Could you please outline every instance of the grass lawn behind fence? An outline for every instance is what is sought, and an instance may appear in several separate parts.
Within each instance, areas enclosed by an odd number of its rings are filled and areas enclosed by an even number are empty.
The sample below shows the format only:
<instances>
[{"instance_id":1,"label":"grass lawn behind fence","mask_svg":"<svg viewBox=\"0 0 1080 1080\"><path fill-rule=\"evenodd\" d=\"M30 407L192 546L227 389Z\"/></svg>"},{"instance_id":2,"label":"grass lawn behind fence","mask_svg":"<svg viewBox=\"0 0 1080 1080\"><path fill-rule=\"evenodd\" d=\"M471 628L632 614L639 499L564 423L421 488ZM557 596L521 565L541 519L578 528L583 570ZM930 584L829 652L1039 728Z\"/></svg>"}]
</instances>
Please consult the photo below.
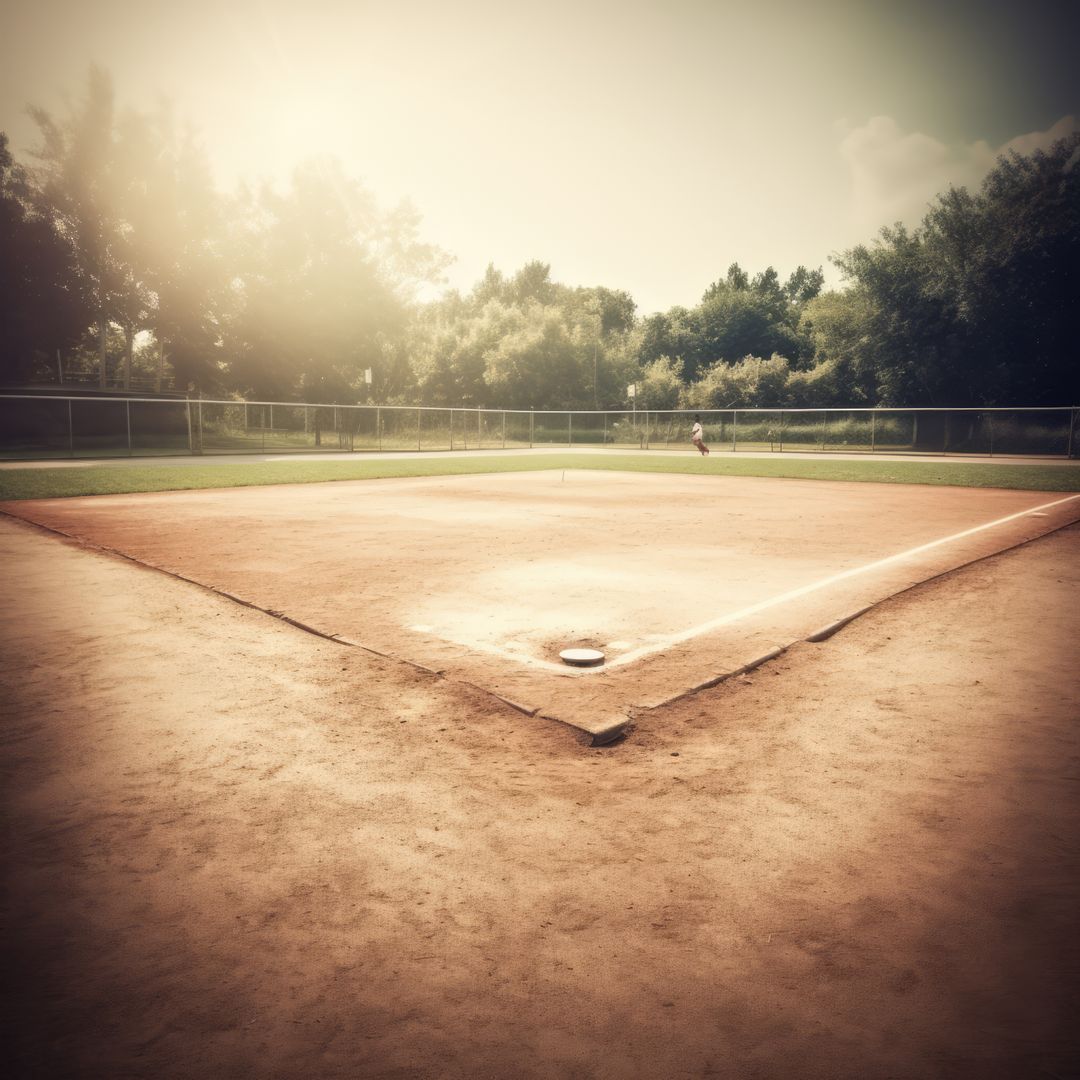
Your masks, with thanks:
<instances>
[{"instance_id":1,"label":"grass lawn behind fence","mask_svg":"<svg viewBox=\"0 0 1080 1080\"><path fill-rule=\"evenodd\" d=\"M15 469L0 470L0 500L14 500L144 492L326 482L330 481L572 469L700 475L774 477L851 482L897 483L1080 492L1080 465L1042 465L954 462L826 460L710 457L674 458L650 454L622 455L605 461L600 456L553 452L526 457L464 457L331 461L309 459L283 462L245 462L182 466L163 464Z\"/></svg>"}]
</instances>

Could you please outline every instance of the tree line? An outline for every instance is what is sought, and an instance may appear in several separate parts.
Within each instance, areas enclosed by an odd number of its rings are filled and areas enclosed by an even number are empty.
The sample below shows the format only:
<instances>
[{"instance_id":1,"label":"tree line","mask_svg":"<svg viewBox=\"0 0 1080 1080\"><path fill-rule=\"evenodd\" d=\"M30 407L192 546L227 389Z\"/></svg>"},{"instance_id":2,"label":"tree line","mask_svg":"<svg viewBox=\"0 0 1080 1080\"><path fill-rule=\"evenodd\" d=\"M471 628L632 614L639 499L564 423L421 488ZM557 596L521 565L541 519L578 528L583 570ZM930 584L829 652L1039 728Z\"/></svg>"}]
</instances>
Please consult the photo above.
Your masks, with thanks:
<instances>
[{"instance_id":1,"label":"tree line","mask_svg":"<svg viewBox=\"0 0 1080 1080\"><path fill-rule=\"evenodd\" d=\"M552 280L549 265L535 260L508 275L492 266L472 289L422 303L420 287L439 281L450 256L421 239L419 217L405 204L387 211L332 159L298 166L284 191L267 184L221 193L194 132L181 126L168 104L150 112L118 109L108 73L92 68L82 97L62 119L32 107L41 142L28 163L16 162L0 132L0 382L9 387L55 378L57 368L97 373L102 385L130 385L141 375L164 372L176 386L205 394L284 400L574 409L623 407L634 385L637 403L651 408L903 405L1077 404L1080 398L1074 339L1080 283L1080 133L1039 152L1003 156L976 192L954 187L937 197L919 227L889 226L870 242L833 256L845 286L825 291L822 270L799 267L784 281L771 266L752 276L733 262L694 305L642 317L628 292L603 286L571 287Z\"/></svg>"}]
</instances>

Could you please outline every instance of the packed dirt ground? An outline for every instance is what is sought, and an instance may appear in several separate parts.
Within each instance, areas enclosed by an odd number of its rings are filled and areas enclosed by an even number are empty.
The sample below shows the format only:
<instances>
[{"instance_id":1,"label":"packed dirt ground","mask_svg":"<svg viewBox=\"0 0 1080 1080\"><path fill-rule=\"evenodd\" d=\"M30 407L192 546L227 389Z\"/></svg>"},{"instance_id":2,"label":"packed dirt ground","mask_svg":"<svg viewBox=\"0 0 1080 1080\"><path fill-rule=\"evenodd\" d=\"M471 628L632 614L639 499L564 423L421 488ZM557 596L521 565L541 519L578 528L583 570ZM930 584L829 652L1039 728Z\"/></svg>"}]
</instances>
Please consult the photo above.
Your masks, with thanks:
<instances>
[{"instance_id":1,"label":"packed dirt ground","mask_svg":"<svg viewBox=\"0 0 1080 1080\"><path fill-rule=\"evenodd\" d=\"M5 902L6 1056L15 1077L296 1078L1054 1078L1080 1075L1080 1044L1075 1027L1080 979L1080 724L1080 527L1074 526L944 577L887 602L820 645L801 644L755 672L638 717L629 739L607 748L587 749L560 726L519 714L477 690L314 636L216 595L9 520L0 520Z\"/></svg>"},{"instance_id":2,"label":"packed dirt ground","mask_svg":"<svg viewBox=\"0 0 1080 1080\"><path fill-rule=\"evenodd\" d=\"M521 706L607 739L624 728L629 710L670 701L918 582L1080 519L1080 494L984 488L555 469L523 473L347 481L2 502L1 511L161 569L312 629L472 684ZM573 671L558 660L562 650L577 645L602 650L607 662L593 672Z\"/></svg>"}]
</instances>

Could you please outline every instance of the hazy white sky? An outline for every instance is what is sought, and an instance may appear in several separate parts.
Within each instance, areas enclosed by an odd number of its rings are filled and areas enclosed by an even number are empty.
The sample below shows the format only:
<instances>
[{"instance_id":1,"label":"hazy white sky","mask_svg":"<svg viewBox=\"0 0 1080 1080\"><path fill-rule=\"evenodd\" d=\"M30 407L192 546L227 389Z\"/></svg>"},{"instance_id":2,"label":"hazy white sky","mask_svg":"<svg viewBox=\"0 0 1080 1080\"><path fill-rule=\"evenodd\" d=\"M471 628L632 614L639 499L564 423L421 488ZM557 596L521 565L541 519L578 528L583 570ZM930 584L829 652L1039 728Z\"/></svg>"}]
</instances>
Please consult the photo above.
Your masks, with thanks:
<instances>
[{"instance_id":1,"label":"hazy white sky","mask_svg":"<svg viewBox=\"0 0 1080 1080\"><path fill-rule=\"evenodd\" d=\"M549 262L558 282L626 289L644 313L694 303L733 260L753 274L771 263L785 276L798 264L825 268L829 283L839 282L827 256L873 237L880 226L900 219L917 224L930 200L950 182L976 185L1006 144L1029 149L1075 128L1080 106L1076 54L1080 4L1065 2L775 0L575 0L516 4L509 0L377 0L189 0L185 3L119 0L7 0L0 49L0 122L20 160L36 141L27 103L63 113L63 95L79 96L92 62L112 73L120 105L149 110L162 95L199 131L222 188L241 178L284 178L297 160L332 153L388 207L408 197L422 216L422 236L456 256L448 283L467 291L491 262L508 274L533 258Z\"/></svg>"}]
</instances>

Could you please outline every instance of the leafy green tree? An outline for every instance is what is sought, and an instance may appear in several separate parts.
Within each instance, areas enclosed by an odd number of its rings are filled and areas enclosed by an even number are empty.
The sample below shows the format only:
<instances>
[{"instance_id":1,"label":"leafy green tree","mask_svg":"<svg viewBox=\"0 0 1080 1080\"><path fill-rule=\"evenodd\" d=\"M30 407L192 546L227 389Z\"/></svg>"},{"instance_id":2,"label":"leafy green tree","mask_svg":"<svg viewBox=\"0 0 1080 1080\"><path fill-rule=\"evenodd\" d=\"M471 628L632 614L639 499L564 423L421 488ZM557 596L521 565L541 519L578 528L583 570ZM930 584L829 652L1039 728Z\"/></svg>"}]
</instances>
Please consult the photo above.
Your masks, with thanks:
<instances>
[{"instance_id":1,"label":"leafy green tree","mask_svg":"<svg viewBox=\"0 0 1080 1080\"><path fill-rule=\"evenodd\" d=\"M621 290L614 290L603 287L595 287L575 290L576 294L584 299L590 311L599 313L601 337L607 338L612 335L628 333L634 328L635 320L636 304L630 294Z\"/></svg>"},{"instance_id":2,"label":"leafy green tree","mask_svg":"<svg viewBox=\"0 0 1080 1080\"><path fill-rule=\"evenodd\" d=\"M48 369L56 370L57 355L76 346L95 314L85 294L69 242L57 231L54 221L35 207L31 185L24 169L13 161L6 135L0 131L0 380L7 384L21 385Z\"/></svg>"},{"instance_id":3,"label":"leafy green tree","mask_svg":"<svg viewBox=\"0 0 1080 1080\"><path fill-rule=\"evenodd\" d=\"M857 246L836 260L858 293L863 307L857 319L874 343L873 361L880 400L885 404L1069 404L1080 398L1080 378L1074 358L1075 299L1080 282L1080 133L1026 157L1015 153L998 161L977 194L954 188L940 196L918 229L910 231L900 226L883 230L873 247ZM857 370L866 361L850 356Z\"/></svg>"},{"instance_id":4,"label":"leafy green tree","mask_svg":"<svg viewBox=\"0 0 1080 1080\"><path fill-rule=\"evenodd\" d=\"M875 377L880 404L955 404L970 397L972 387L966 384L966 371L949 363L957 328L944 298L928 287L930 266L922 235L901 225L883 229L873 248L859 246L837 260L839 267L856 282L868 302L870 336L874 343Z\"/></svg>"},{"instance_id":5,"label":"leafy green tree","mask_svg":"<svg viewBox=\"0 0 1080 1080\"><path fill-rule=\"evenodd\" d=\"M802 307L820 291L824 278L820 269L812 272L800 265L784 285L771 265L751 278L737 263L732 263L725 275L706 290L698 307L691 311L686 320L694 329L682 351L672 352L685 360L687 378L692 382L704 368L719 360L731 362L745 356L780 354L797 363L810 358L810 345L798 328Z\"/></svg>"},{"instance_id":6,"label":"leafy green tree","mask_svg":"<svg viewBox=\"0 0 1080 1080\"><path fill-rule=\"evenodd\" d=\"M237 389L263 396L299 397L316 402L352 401L361 396L365 368L375 371L378 398L385 401L401 391L406 372L391 361L407 331L409 287L417 281L435 277L443 266L443 254L416 240L416 216L381 213L369 191L343 173L337 161L321 161L297 168L288 189L282 193L268 186L242 195L236 210L241 223L235 238L235 315L230 319L226 336L230 378Z\"/></svg>"},{"instance_id":7,"label":"leafy green tree","mask_svg":"<svg viewBox=\"0 0 1080 1080\"><path fill-rule=\"evenodd\" d=\"M1075 362L1076 299L1080 292L1080 133L1075 133L1047 150L1024 156L1014 153L1001 160L983 184L979 205L983 221L982 240L969 264L971 306L964 318L981 354L980 368L1009 400L1038 404L1074 404L1080 400L1080 366ZM928 227L935 235L945 232L947 211L940 216L931 215Z\"/></svg>"},{"instance_id":8,"label":"leafy green tree","mask_svg":"<svg viewBox=\"0 0 1080 1080\"><path fill-rule=\"evenodd\" d=\"M414 370L422 403L430 405L482 407L488 403L489 389L485 377L488 353L496 346L502 333L514 324L513 310L496 300L490 300L479 313L453 318L443 318L436 315L434 325L416 339L414 350Z\"/></svg>"},{"instance_id":9,"label":"leafy green tree","mask_svg":"<svg viewBox=\"0 0 1080 1080\"><path fill-rule=\"evenodd\" d=\"M733 364L717 362L707 368L700 379L687 388L684 398L687 407L707 409L738 407L776 408L787 404L787 386L791 367L785 357L774 355L770 359L748 356Z\"/></svg>"},{"instance_id":10,"label":"leafy green tree","mask_svg":"<svg viewBox=\"0 0 1080 1080\"><path fill-rule=\"evenodd\" d=\"M684 378L691 379L695 376L702 361L702 352L700 327L697 309L692 310L681 306L676 306L665 312L652 315L643 320L640 329L639 363L643 367L662 357L677 359L683 363Z\"/></svg>"},{"instance_id":11,"label":"leafy green tree","mask_svg":"<svg viewBox=\"0 0 1080 1080\"><path fill-rule=\"evenodd\" d=\"M533 301L543 305L551 304L556 298L556 285L551 281L549 264L534 260L522 267L506 285L505 296L510 302L521 306Z\"/></svg>"},{"instance_id":12,"label":"leafy green tree","mask_svg":"<svg viewBox=\"0 0 1080 1080\"><path fill-rule=\"evenodd\" d=\"M489 263L486 269L484 276L477 284L470 295L471 299L476 306L482 306L493 299L504 303L510 299L506 282L503 275L493 264Z\"/></svg>"},{"instance_id":13,"label":"leafy green tree","mask_svg":"<svg viewBox=\"0 0 1080 1080\"><path fill-rule=\"evenodd\" d=\"M719 280L708 287L702 297L703 302L711 299L718 294L746 290L750 287L750 279L748 274L742 269L738 263L734 262L729 267L724 278Z\"/></svg>"},{"instance_id":14,"label":"leafy green tree","mask_svg":"<svg viewBox=\"0 0 1080 1080\"><path fill-rule=\"evenodd\" d=\"M799 353L799 339L787 310L787 302L773 276L748 289L724 289L716 292L698 308L699 342L698 348L701 361L734 360L749 355L769 355L776 353L790 357Z\"/></svg>"},{"instance_id":15,"label":"leafy green tree","mask_svg":"<svg viewBox=\"0 0 1080 1080\"><path fill-rule=\"evenodd\" d=\"M103 69L92 67L84 96L70 111L68 117L60 122L38 106L29 110L40 131L42 142L34 156L39 163L33 171L35 200L42 215L49 218L58 234L69 244L85 296L93 308L98 327L100 378L103 386L106 380L108 326L111 320L123 324L132 317L144 300L128 257L121 194L129 182L116 166L116 113L112 81Z\"/></svg>"},{"instance_id":16,"label":"leafy green tree","mask_svg":"<svg viewBox=\"0 0 1080 1080\"><path fill-rule=\"evenodd\" d=\"M562 315L557 309L533 303L524 308L511 309L504 322L505 331L486 353L485 380L499 401L510 408L572 408L581 404L582 388L588 385L587 364L582 347L573 338Z\"/></svg>"},{"instance_id":17,"label":"leafy green tree","mask_svg":"<svg viewBox=\"0 0 1080 1080\"><path fill-rule=\"evenodd\" d=\"M835 360L824 360L810 368L791 371L786 381L784 389L784 403L792 407L815 408L852 406L858 401L849 393L850 376L842 362Z\"/></svg>"},{"instance_id":18,"label":"leafy green tree","mask_svg":"<svg viewBox=\"0 0 1080 1080\"><path fill-rule=\"evenodd\" d=\"M424 401L443 404L502 403L510 400L540 409L553 402L559 407L586 408L620 400L638 372L631 344L637 331L634 300L625 292L599 287L569 287L551 280L549 264L532 260L508 278L491 265L466 298L452 293L417 313L414 368ZM537 371L526 371L529 355L538 361ZM513 338L504 349L503 335Z\"/></svg>"},{"instance_id":19,"label":"leafy green tree","mask_svg":"<svg viewBox=\"0 0 1080 1080\"><path fill-rule=\"evenodd\" d=\"M170 105L164 103L155 115L130 118L122 126L118 150L121 164L135 180L125 200L126 218L129 223L128 262L136 268L148 303L139 324L153 330L158 371L168 362L180 387L195 386L205 390L219 384L222 325L229 298L228 268L224 260L225 204L213 185L209 165L192 132L179 128ZM129 347L132 321L128 321Z\"/></svg>"},{"instance_id":20,"label":"leafy green tree","mask_svg":"<svg viewBox=\"0 0 1080 1080\"><path fill-rule=\"evenodd\" d=\"M682 361L666 357L659 357L644 368L637 380L638 405L652 409L677 409L684 386L682 376Z\"/></svg>"},{"instance_id":21,"label":"leafy green tree","mask_svg":"<svg viewBox=\"0 0 1080 1080\"><path fill-rule=\"evenodd\" d=\"M856 286L844 290L830 291L816 296L807 302L801 314L800 330L808 341L815 362L809 373L813 373L819 367L827 367L837 387L832 402L811 400L806 395L815 383L813 379L806 380L804 397L799 402L809 407L830 404L870 405L878 403L880 395L877 378L878 357L874 332L874 307L866 290Z\"/></svg>"},{"instance_id":22,"label":"leafy green tree","mask_svg":"<svg viewBox=\"0 0 1080 1080\"><path fill-rule=\"evenodd\" d=\"M158 344L157 363L159 372L167 356L180 384L215 382L214 356L219 337L216 308L227 292L219 255L222 227L221 203L210 181L209 169L190 134L179 134L169 106L164 105L153 115L116 109L111 79L105 71L92 67L84 98L59 122L42 109L31 109L43 138L34 175L34 194L39 210L71 247L83 290L92 305L99 345L99 372L104 386L110 325L118 327L124 339L123 383L130 387L137 334L152 329Z\"/></svg>"},{"instance_id":23,"label":"leafy green tree","mask_svg":"<svg viewBox=\"0 0 1080 1080\"><path fill-rule=\"evenodd\" d=\"M824 283L824 273L820 267L813 271L808 270L805 266L799 265L783 286L783 290L789 301L801 308L821 294Z\"/></svg>"}]
</instances>

